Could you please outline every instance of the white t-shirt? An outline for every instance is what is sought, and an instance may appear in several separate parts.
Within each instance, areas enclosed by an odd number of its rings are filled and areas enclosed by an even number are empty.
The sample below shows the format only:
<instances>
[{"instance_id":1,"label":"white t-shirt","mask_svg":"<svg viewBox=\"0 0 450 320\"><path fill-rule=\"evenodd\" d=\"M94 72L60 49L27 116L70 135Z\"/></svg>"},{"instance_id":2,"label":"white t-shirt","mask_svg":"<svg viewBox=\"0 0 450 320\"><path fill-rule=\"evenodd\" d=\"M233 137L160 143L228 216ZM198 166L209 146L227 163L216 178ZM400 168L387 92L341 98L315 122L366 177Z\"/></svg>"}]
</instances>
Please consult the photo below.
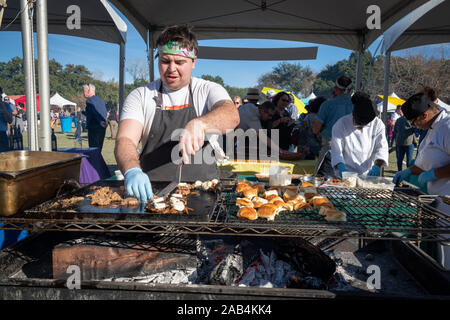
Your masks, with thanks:
<instances>
[{"instance_id":1,"label":"white t-shirt","mask_svg":"<svg viewBox=\"0 0 450 320\"><path fill-rule=\"evenodd\" d=\"M361 130L355 128L353 122L353 116L350 114L339 119L335 124L332 129L331 152L332 166L335 166L342 161L350 171L363 175L367 174L373 165L375 160L379 159L384 161L388 166L389 154L387 140L385 136L385 125L377 116L373 120Z\"/></svg>"},{"instance_id":2,"label":"white t-shirt","mask_svg":"<svg viewBox=\"0 0 450 320\"><path fill-rule=\"evenodd\" d=\"M155 113L156 103L159 88L161 83L160 78L142 87L136 88L129 94L125 100L123 108L120 115L120 121L127 119L131 119L139 121L143 125L142 146L146 143L152 124ZM205 115L209 110L210 112L215 103L221 100L231 100L230 96L222 86L216 83L198 78L192 77L192 87L193 101L197 116ZM184 87L176 91L169 91L163 86L162 102L163 110L168 110L181 109L189 106L189 86Z\"/></svg>"},{"instance_id":3,"label":"white t-shirt","mask_svg":"<svg viewBox=\"0 0 450 320\"><path fill-rule=\"evenodd\" d=\"M240 118L240 122L237 128L243 129L245 131L249 129L253 129L257 130L262 129L262 126L260 121L258 107L251 103L246 103L238 108L238 110Z\"/></svg>"},{"instance_id":4,"label":"white t-shirt","mask_svg":"<svg viewBox=\"0 0 450 320\"><path fill-rule=\"evenodd\" d=\"M445 166L450 164L450 116L444 109L435 120L431 129L429 129L418 150L417 157L414 164L423 170L427 171ZM428 183L427 188L429 194L440 195L450 195L450 178L442 178Z\"/></svg>"},{"instance_id":5,"label":"white t-shirt","mask_svg":"<svg viewBox=\"0 0 450 320\"><path fill-rule=\"evenodd\" d=\"M401 117L397 112L394 112L391 116L391 121L395 121Z\"/></svg>"}]
</instances>

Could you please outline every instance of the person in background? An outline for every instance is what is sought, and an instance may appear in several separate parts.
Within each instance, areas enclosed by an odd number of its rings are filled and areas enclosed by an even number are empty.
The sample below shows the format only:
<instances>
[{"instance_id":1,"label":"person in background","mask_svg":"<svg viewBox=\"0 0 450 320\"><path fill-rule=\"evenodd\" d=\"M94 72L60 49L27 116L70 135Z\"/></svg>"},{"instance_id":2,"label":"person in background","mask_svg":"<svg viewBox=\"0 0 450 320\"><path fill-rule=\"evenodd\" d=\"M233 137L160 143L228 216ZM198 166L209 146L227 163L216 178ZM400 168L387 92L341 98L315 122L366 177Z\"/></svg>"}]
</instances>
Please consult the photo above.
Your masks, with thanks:
<instances>
[{"instance_id":1,"label":"person in background","mask_svg":"<svg viewBox=\"0 0 450 320\"><path fill-rule=\"evenodd\" d=\"M11 124L13 120L12 110L10 104L6 102L0 101L0 152L10 151L10 146L9 139L7 134L8 128L8 124ZM3 93L3 90L0 86L0 97Z\"/></svg>"},{"instance_id":2,"label":"person in background","mask_svg":"<svg viewBox=\"0 0 450 320\"><path fill-rule=\"evenodd\" d=\"M385 135L385 126L382 121L377 116L376 105L371 101L369 96L362 92L356 92L351 99L354 106L352 114L346 115L340 118L335 124L332 129L331 150L331 163L338 173L337 174L342 180L342 173L346 171L355 172L361 175L377 176L381 176L381 166L388 166L389 153L387 141Z\"/></svg>"},{"instance_id":3,"label":"person in background","mask_svg":"<svg viewBox=\"0 0 450 320\"><path fill-rule=\"evenodd\" d=\"M445 197L450 195L450 115L444 110L440 110L438 106L431 100L427 94L421 93L417 93L410 97L402 106L402 110L406 119L411 123L411 125L420 129L429 130L419 147L414 165L402 171L397 172L393 179L393 183L397 184L413 175L418 175L418 182L419 186L426 186L429 194ZM438 243L438 261L446 270L450 269L450 243ZM450 216L450 205L443 202L441 197L437 197L437 209L444 213L445 215Z\"/></svg>"},{"instance_id":4,"label":"person in background","mask_svg":"<svg viewBox=\"0 0 450 320\"><path fill-rule=\"evenodd\" d=\"M236 108L239 108L242 104L242 100L239 96L235 96L233 99L233 103L235 104Z\"/></svg>"},{"instance_id":5,"label":"person in background","mask_svg":"<svg viewBox=\"0 0 450 320\"><path fill-rule=\"evenodd\" d=\"M108 117L108 125L110 129L111 135L111 139L115 139L116 137L118 127L117 114L116 110L115 109L111 109L109 112Z\"/></svg>"},{"instance_id":6,"label":"person in background","mask_svg":"<svg viewBox=\"0 0 450 320\"><path fill-rule=\"evenodd\" d=\"M83 86L84 95L86 99L86 107L85 114L87 119L88 139L89 147L95 147L99 148L100 153L102 150L104 140L106 131L106 120L107 112L105 102L99 97L95 95L95 86L91 84L88 84Z\"/></svg>"},{"instance_id":7,"label":"person in background","mask_svg":"<svg viewBox=\"0 0 450 320\"><path fill-rule=\"evenodd\" d=\"M412 165L414 149L414 146L417 145L415 134L415 130L403 115L399 119L397 119L393 130L393 141L395 141L397 162L398 171L402 171L402 166L403 160L406 153L406 167L410 167Z\"/></svg>"},{"instance_id":8,"label":"person in background","mask_svg":"<svg viewBox=\"0 0 450 320\"><path fill-rule=\"evenodd\" d=\"M395 111L388 120L387 123L387 134L388 143L389 147L392 147L394 141L393 134L393 129L397 120L403 115L401 109L401 105L398 105Z\"/></svg>"},{"instance_id":9,"label":"person in background","mask_svg":"<svg viewBox=\"0 0 450 320\"><path fill-rule=\"evenodd\" d=\"M331 165L331 156L330 154L332 129L335 123L342 117L352 113L353 109L353 105L350 93L353 87L351 79L345 76L341 76L336 80L333 94L334 98L326 101L322 104L313 125L312 132L315 134L321 134L322 144L318 159L315 166L314 175L320 174L324 176L334 176L334 170Z\"/></svg>"},{"instance_id":10,"label":"person in background","mask_svg":"<svg viewBox=\"0 0 450 320\"><path fill-rule=\"evenodd\" d=\"M80 144L81 144L82 124L83 115L81 109L82 108L78 106L76 110L76 130L74 134L74 139Z\"/></svg>"},{"instance_id":11,"label":"person in background","mask_svg":"<svg viewBox=\"0 0 450 320\"><path fill-rule=\"evenodd\" d=\"M282 91L276 94L273 98L272 102L276 107L276 111L272 119L272 124L271 129L279 129L279 144L280 148L285 150L289 150L291 143L291 134L293 130L295 124L289 113L286 109L289 105L291 103L291 99L288 93Z\"/></svg>"},{"instance_id":12,"label":"person in background","mask_svg":"<svg viewBox=\"0 0 450 320\"><path fill-rule=\"evenodd\" d=\"M298 110L294 103L295 99L294 95L293 94L289 94L291 101L290 105L287 108L287 110L293 120L298 120L299 115Z\"/></svg>"},{"instance_id":13,"label":"person in background","mask_svg":"<svg viewBox=\"0 0 450 320\"><path fill-rule=\"evenodd\" d=\"M271 101L272 102L275 95L276 95L276 91L272 89L270 89L266 94L266 99L267 101Z\"/></svg>"},{"instance_id":14,"label":"person in background","mask_svg":"<svg viewBox=\"0 0 450 320\"><path fill-rule=\"evenodd\" d=\"M324 97L320 96L309 101L306 107L308 112L305 117L303 122L300 125L298 137L298 149L310 155L308 158L312 158L313 159L318 156L321 148L321 134L313 134L312 128L314 123L317 119L317 115L323 102L327 101Z\"/></svg>"}]
</instances>

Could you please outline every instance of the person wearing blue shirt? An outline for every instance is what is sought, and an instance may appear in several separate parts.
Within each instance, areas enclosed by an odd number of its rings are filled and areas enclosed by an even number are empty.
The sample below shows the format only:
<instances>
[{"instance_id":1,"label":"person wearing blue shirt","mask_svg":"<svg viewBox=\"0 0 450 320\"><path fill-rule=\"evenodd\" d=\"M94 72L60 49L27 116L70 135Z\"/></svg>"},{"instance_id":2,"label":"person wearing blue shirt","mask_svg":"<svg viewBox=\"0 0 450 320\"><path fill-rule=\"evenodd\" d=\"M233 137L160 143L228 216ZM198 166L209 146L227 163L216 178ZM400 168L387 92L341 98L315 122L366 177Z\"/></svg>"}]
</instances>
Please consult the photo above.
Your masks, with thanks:
<instances>
[{"instance_id":1,"label":"person wearing blue shirt","mask_svg":"<svg viewBox=\"0 0 450 320\"><path fill-rule=\"evenodd\" d=\"M87 125L88 133L88 139L89 147L98 147L101 153L103 145L107 125L106 121L107 113L105 102L99 97L95 95L95 86L91 84L83 86L84 94L86 101L86 108L85 113Z\"/></svg>"},{"instance_id":2,"label":"person wearing blue shirt","mask_svg":"<svg viewBox=\"0 0 450 320\"><path fill-rule=\"evenodd\" d=\"M317 115L317 120L314 121L312 129L313 134L321 134L322 140L322 144L318 160L315 166L314 173L315 175L319 173L325 176L334 176L334 170L331 166L331 157L330 153L331 145L332 129L335 123L342 117L346 115L351 114L353 110L353 106L350 93L352 89L352 83L351 79L345 76L341 76L336 81L333 93L335 97L322 103L322 104Z\"/></svg>"},{"instance_id":3,"label":"person wearing blue shirt","mask_svg":"<svg viewBox=\"0 0 450 320\"><path fill-rule=\"evenodd\" d=\"M8 123L12 123L13 118L12 117L12 110L9 103L5 103L1 101L0 102L0 152L10 151L9 141L7 133L8 127ZM3 91L1 87L0 86L0 97L3 93Z\"/></svg>"}]
</instances>

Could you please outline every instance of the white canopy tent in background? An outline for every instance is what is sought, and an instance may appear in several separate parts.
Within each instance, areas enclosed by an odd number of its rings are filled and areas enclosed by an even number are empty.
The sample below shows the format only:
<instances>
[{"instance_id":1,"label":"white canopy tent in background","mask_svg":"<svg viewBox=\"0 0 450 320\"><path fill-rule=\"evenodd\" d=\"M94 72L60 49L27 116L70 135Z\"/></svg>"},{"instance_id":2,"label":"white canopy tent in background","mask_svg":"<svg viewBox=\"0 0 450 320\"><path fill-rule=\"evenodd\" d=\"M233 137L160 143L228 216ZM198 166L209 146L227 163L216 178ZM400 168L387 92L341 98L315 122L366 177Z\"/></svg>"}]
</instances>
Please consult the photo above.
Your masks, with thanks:
<instances>
[{"instance_id":1,"label":"white canopy tent in background","mask_svg":"<svg viewBox=\"0 0 450 320\"><path fill-rule=\"evenodd\" d=\"M313 92L307 97L305 98L309 100L311 99L315 99L316 97L316 96Z\"/></svg>"},{"instance_id":2,"label":"white canopy tent in background","mask_svg":"<svg viewBox=\"0 0 450 320\"><path fill-rule=\"evenodd\" d=\"M67 106L67 105L76 106L77 104L68 100L64 98L56 92L50 99L50 105L55 105L60 107Z\"/></svg>"},{"instance_id":3,"label":"white canopy tent in background","mask_svg":"<svg viewBox=\"0 0 450 320\"><path fill-rule=\"evenodd\" d=\"M188 23L193 26L193 30L199 40L210 39L230 39L234 38L269 39L309 42L341 47L359 52L356 76L356 88L360 88L361 70L362 66L360 56L383 32L379 29L368 30L367 25L367 8L375 4L381 8L381 24L384 30L392 25L404 16L428 0L369 0L347 1L324 0L310 1L287 0L283 1L275 0L248 1L240 0L215 1L205 0L193 0L189 1L175 0L168 1L164 0L143 1L139 0L111 0L112 4L125 15L138 31L147 44L151 80L154 80L154 51L156 39L166 25Z\"/></svg>"},{"instance_id":4,"label":"white canopy tent in background","mask_svg":"<svg viewBox=\"0 0 450 320\"><path fill-rule=\"evenodd\" d=\"M448 22L448 17L450 10L450 1L446 0L430 0L407 15L383 34L383 40L382 53L386 55L385 59L384 76L384 86L383 95L386 96L389 90L390 57L392 51L409 48L417 46L450 42L450 25ZM386 124L387 116L387 99L383 106L383 120Z\"/></svg>"},{"instance_id":5,"label":"white canopy tent in background","mask_svg":"<svg viewBox=\"0 0 450 320\"><path fill-rule=\"evenodd\" d=\"M63 0L37 0L34 4L36 19L36 28L32 27L37 32L38 49L40 100L40 109L47 112L41 112L41 128L42 150L51 152L51 135L49 113L49 107L48 58L47 33L77 36L119 44L120 48L119 75L119 109L121 108L124 98L124 79L125 49L127 26L106 0L79 0L75 1ZM29 134L29 150L38 150L36 100L34 73L34 60L32 46L31 25L30 10L23 10L28 5L26 0L7 0L7 6L4 11L2 26L2 30L11 31L22 31L22 43L24 55L25 91L27 99L27 105L32 106L27 114L29 126L29 131L35 134ZM74 9L74 5L79 8L80 28L68 28L68 18L76 11L67 10L70 8Z\"/></svg>"}]
</instances>

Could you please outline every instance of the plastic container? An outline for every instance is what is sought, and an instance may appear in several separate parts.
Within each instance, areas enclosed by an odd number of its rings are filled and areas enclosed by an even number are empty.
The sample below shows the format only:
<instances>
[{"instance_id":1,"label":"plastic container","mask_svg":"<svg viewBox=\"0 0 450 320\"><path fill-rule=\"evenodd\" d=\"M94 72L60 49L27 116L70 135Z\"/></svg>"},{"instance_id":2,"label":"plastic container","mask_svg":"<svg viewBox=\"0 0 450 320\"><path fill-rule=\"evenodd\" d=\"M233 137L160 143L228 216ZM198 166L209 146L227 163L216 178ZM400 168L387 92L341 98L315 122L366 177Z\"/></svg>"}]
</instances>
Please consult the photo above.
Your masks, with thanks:
<instances>
[{"instance_id":1,"label":"plastic container","mask_svg":"<svg viewBox=\"0 0 450 320\"><path fill-rule=\"evenodd\" d=\"M358 176L357 182L357 186L361 188L378 189L383 189L394 190L395 186L392 181L392 178L381 177L373 176Z\"/></svg>"},{"instance_id":2,"label":"plastic container","mask_svg":"<svg viewBox=\"0 0 450 320\"><path fill-rule=\"evenodd\" d=\"M291 168L287 166L270 166L269 169L269 185L272 186L285 186L291 184L292 178L292 174L290 173L289 172Z\"/></svg>"},{"instance_id":3,"label":"plastic container","mask_svg":"<svg viewBox=\"0 0 450 320\"><path fill-rule=\"evenodd\" d=\"M71 132L72 132L72 117L62 117L61 119L60 117L62 133Z\"/></svg>"},{"instance_id":4,"label":"plastic container","mask_svg":"<svg viewBox=\"0 0 450 320\"><path fill-rule=\"evenodd\" d=\"M342 181L345 186L353 188L357 186L358 174L354 172L342 172Z\"/></svg>"},{"instance_id":5,"label":"plastic container","mask_svg":"<svg viewBox=\"0 0 450 320\"><path fill-rule=\"evenodd\" d=\"M117 180L124 180L124 177L120 170L115 170L115 173L114 171Z\"/></svg>"}]
</instances>

